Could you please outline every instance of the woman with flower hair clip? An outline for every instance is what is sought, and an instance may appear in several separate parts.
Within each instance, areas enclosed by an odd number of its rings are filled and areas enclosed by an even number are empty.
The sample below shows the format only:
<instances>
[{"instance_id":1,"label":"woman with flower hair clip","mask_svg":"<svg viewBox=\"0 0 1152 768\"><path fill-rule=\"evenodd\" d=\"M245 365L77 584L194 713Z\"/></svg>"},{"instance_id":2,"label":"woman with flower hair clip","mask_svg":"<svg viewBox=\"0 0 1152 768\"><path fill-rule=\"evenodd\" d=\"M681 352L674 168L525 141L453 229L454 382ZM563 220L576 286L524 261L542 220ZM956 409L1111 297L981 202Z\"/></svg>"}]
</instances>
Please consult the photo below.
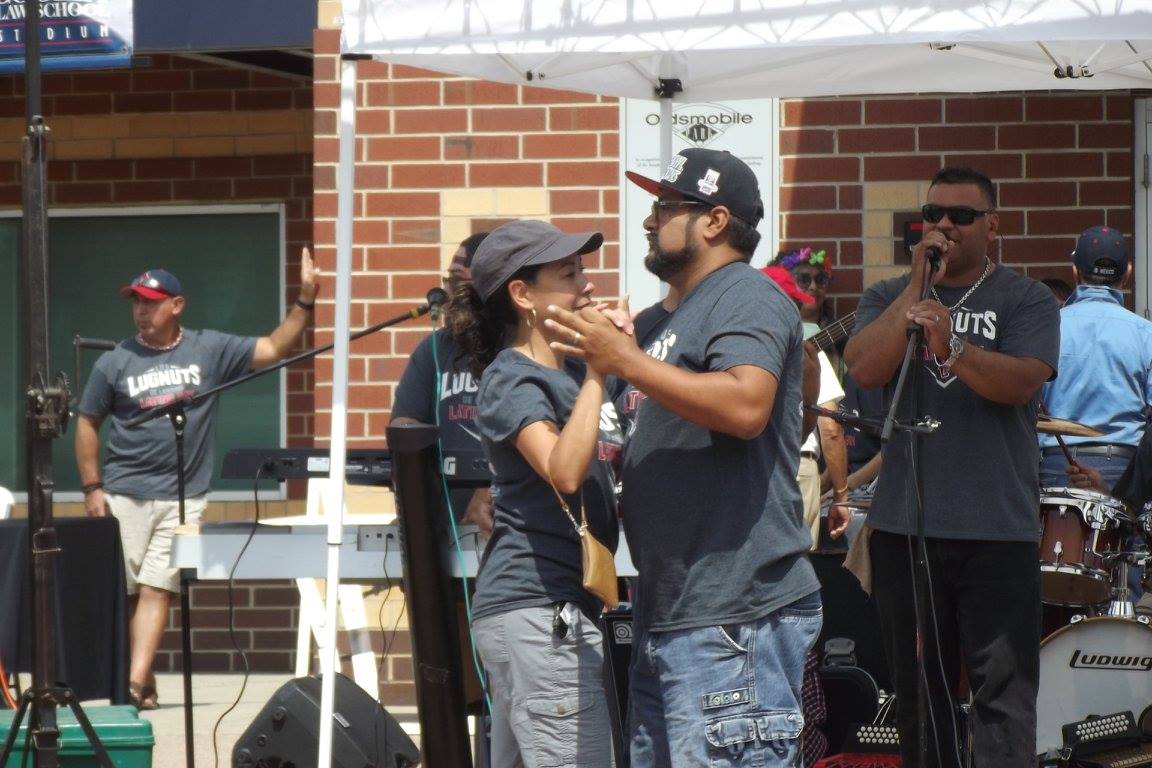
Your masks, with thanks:
<instances>
[{"instance_id":1,"label":"woman with flower hair clip","mask_svg":"<svg viewBox=\"0 0 1152 768\"><path fill-rule=\"evenodd\" d=\"M832 279L831 262L826 250L814 251L812 247L807 246L800 249L780 252L772 263L783 267L788 270L798 287L816 299L813 304L804 304L801 308L801 317L805 325L805 336L809 337L818 330L834 320L826 299L827 288ZM838 350L832 356L838 364L840 355Z\"/></svg>"}]
</instances>

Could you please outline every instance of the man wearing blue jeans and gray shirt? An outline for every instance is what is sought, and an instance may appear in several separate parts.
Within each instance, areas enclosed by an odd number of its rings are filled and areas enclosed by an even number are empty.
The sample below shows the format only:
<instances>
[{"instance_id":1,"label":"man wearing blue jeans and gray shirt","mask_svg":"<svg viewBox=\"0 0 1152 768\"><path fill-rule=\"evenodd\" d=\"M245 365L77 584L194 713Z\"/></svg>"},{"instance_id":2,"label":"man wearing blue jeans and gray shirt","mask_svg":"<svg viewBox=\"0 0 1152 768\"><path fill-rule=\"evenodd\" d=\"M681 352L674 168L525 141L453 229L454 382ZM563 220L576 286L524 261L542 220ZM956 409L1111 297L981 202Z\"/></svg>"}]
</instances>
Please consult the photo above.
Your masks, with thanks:
<instances>
[{"instance_id":1,"label":"man wearing blue jeans and gray shirt","mask_svg":"<svg viewBox=\"0 0 1152 768\"><path fill-rule=\"evenodd\" d=\"M551 318L568 328L572 340L561 348L630 383L624 397L638 403L624 452L622 514L630 551L638 569L630 691L631 762L634 768L738 765L795 766L803 720L800 697L805 658L823 623L818 583L806 554L812 541L803 524L801 497L796 477L801 438L802 329L795 305L771 280L748 264L759 238L755 228L764 211L752 169L728 152L691 148L678 153L659 182L629 172L629 179L658 197L645 224L650 245L645 267L670 285L679 301L649 334L646 350L591 308L572 313L550 308Z\"/></svg>"},{"instance_id":2,"label":"man wearing blue jeans and gray shirt","mask_svg":"<svg viewBox=\"0 0 1152 768\"><path fill-rule=\"evenodd\" d=\"M1079 236L1072 257L1077 286L1060 311L1061 343L1060 376L1043 387L1042 399L1051 416L1080 422L1105 432L1101 437L1064 437L1078 464L1098 470L1107 488L1111 488L1131 461L1146 425L1146 411L1152 403L1152 323L1125 308L1121 290L1131 281L1132 269L1121 231L1105 226L1093 226ZM1054 436L1042 435L1041 486L1068 486L1066 473L1067 461Z\"/></svg>"}]
</instances>

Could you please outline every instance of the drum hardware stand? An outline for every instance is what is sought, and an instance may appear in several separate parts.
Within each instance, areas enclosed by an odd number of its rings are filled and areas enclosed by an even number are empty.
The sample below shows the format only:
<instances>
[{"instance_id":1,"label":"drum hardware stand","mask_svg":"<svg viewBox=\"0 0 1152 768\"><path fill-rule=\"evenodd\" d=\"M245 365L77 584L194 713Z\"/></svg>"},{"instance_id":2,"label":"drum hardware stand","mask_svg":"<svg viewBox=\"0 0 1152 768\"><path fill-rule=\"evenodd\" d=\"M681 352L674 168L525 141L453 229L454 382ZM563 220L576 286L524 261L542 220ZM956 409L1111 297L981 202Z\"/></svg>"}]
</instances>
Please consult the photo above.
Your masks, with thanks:
<instances>
[{"instance_id":1,"label":"drum hardware stand","mask_svg":"<svg viewBox=\"0 0 1152 768\"><path fill-rule=\"evenodd\" d=\"M888 411L880 432L882 451L887 449L896 430L909 432L915 494L916 519L914 576L913 580L916 630L920 640L916 662L918 695L917 699L918 763L922 766L928 765L929 726L927 721L930 705L926 659L939 654L938 641L934 631L931 635L927 632L931 597L929 588L925 528L925 511L923 505L923 475L920 438L939 429L940 422L928 416L921 417L916 423L925 425L924 429L911 429L899 423L896 416L910 371L914 379L909 399L909 411L914 415L919 408L916 384L920 375L921 365L913 365L916 349L922 345L924 337L922 326L915 324L908 331L908 340ZM939 255L932 256L933 249L929 249L919 301L927 300L931 294L933 279L940 266ZM934 729L936 747L939 752L939 729ZM945 716L954 718L950 710Z\"/></svg>"},{"instance_id":2,"label":"drum hardware stand","mask_svg":"<svg viewBox=\"0 0 1152 768\"><path fill-rule=\"evenodd\" d=\"M7 764L25 715L31 709L26 744L31 743L34 767L53 768L60 766L60 735L56 708L66 704L72 711L101 767L115 767L70 688L58 680L56 627L57 603L55 560L61 552L53 525L53 489L52 441L65 433L69 416L68 379L62 374L49 386L47 213L46 204L47 125L41 113L40 30L41 15L40 0L26 0L23 32L25 37L24 61L27 131L23 141L22 178L22 264L25 289L22 293L23 313L27 320L23 357L28 377L25 420L26 478L28 494L28 523L32 584L33 667L31 687L24 692L0 755L0 767Z\"/></svg>"},{"instance_id":3,"label":"drum hardware stand","mask_svg":"<svg viewBox=\"0 0 1152 768\"><path fill-rule=\"evenodd\" d=\"M298 361L311 358L333 348L333 343L302 352L271 365L248 373L199 393L191 397L155 407L124 423L126 427L132 428L166 415L173 426L177 464L178 517L180 525L185 525L185 482L184 435L187 422L187 410L221 392L251 380L279 370ZM186 768L195 768L192 685L191 617L189 579L187 572L182 570L180 577L181 633ZM441 288L434 288L427 294L427 303L351 335L351 341L407 320L420 317L446 302L447 295ZM75 343L78 351L82 341L99 343L100 340L80 340L78 336ZM0 759L0 768L5 765Z\"/></svg>"}]
</instances>

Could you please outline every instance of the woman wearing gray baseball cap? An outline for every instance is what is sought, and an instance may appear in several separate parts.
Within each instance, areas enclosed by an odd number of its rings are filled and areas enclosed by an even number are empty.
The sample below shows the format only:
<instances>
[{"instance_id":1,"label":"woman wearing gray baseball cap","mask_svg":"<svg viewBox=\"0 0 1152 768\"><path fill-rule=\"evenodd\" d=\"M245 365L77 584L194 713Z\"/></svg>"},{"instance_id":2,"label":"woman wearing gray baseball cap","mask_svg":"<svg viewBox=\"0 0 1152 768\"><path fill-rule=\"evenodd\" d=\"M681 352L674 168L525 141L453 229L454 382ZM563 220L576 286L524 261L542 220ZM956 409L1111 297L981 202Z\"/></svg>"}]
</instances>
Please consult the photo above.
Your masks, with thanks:
<instances>
[{"instance_id":1,"label":"woman wearing gray baseball cap","mask_svg":"<svg viewBox=\"0 0 1152 768\"><path fill-rule=\"evenodd\" d=\"M542 221L516 220L494 230L477 249L472 264L472 285L461 287L452 298L451 329L479 381L477 426L493 473L494 528L477 578L472 620L476 647L487 671L492 712L492 768L545 765L608 768L613 760L606 692L604 688L602 642L596 619L603 603L582 587L581 543L573 522L586 515L590 532L610 550L616 550L618 527L611 460L619 455L622 439L602 375L552 350L549 343L560 340L544 323L544 309L552 304L573 311L594 305L593 287L585 275L581 257L598 249L604 240L600 232L570 234Z\"/></svg>"}]
</instances>

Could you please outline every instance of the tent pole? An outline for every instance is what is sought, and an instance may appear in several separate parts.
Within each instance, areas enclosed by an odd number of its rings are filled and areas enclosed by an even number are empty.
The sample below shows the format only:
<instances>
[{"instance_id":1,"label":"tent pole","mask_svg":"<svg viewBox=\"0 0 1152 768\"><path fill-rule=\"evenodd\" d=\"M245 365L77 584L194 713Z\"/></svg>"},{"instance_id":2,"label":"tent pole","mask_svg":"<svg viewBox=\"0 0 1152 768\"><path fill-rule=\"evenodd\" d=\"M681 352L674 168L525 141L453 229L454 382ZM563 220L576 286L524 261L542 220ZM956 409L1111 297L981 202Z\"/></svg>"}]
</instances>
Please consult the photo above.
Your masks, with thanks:
<instances>
[{"instance_id":1,"label":"tent pole","mask_svg":"<svg viewBox=\"0 0 1152 768\"><path fill-rule=\"evenodd\" d=\"M325 616L324 623L325 647L330 655L327 668L333 672L322 676L318 754L318 768L331 768L335 674L340 668L336 646L339 573L339 551L343 536L343 521L347 426L347 397L350 342L351 264L355 159L355 121L357 66L355 58L343 57L341 61L341 101L339 116L337 186L336 267L333 381L329 448L330 454L330 471L325 503L327 519L327 567Z\"/></svg>"}]
</instances>

